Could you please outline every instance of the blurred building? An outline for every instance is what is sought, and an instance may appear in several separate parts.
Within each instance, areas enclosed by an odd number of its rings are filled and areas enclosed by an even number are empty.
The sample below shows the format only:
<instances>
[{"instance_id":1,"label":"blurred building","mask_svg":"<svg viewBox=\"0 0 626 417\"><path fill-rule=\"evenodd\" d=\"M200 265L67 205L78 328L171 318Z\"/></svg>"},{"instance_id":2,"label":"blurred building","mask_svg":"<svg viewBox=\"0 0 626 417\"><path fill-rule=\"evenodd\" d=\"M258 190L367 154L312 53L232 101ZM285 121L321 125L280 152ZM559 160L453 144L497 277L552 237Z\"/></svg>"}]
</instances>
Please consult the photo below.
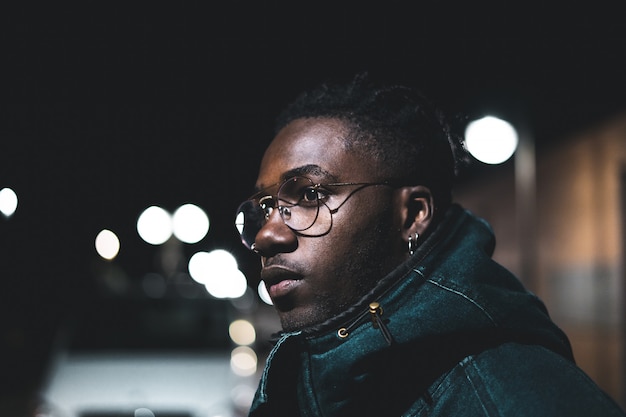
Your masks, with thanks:
<instances>
[{"instance_id":1,"label":"blurred building","mask_svg":"<svg viewBox=\"0 0 626 417\"><path fill-rule=\"evenodd\" d=\"M496 260L515 272L529 288L544 300L552 317L570 337L577 362L597 383L622 405L626 406L626 321L624 317L624 302L626 298L626 274L624 262L626 258L626 113L591 129L558 141L536 153L531 173L532 189L520 192L520 170L515 167L517 160L512 160L500 166L484 167L456 190L456 200L491 223L496 234Z\"/></svg>"}]
</instances>

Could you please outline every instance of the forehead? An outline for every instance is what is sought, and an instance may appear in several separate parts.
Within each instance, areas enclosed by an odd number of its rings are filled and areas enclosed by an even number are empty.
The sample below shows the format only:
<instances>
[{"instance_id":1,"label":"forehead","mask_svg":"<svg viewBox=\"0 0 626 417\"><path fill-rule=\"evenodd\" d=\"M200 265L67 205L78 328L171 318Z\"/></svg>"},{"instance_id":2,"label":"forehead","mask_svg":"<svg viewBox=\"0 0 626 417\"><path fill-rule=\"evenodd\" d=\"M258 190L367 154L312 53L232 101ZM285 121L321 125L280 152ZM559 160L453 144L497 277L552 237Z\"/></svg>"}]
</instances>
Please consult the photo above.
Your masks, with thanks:
<instances>
[{"instance_id":1,"label":"forehead","mask_svg":"<svg viewBox=\"0 0 626 417\"><path fill-rule=\"evenodd\" d=\"M348 131L345 125L341 120L329 118L296 119L282 129L267 148L261 163L257 187L263 188L276 183L295 174L305 175L316 181L367 181L372 180L372 163L362 154L346 147L345 140Z\"/></svg>"}]
</instances>

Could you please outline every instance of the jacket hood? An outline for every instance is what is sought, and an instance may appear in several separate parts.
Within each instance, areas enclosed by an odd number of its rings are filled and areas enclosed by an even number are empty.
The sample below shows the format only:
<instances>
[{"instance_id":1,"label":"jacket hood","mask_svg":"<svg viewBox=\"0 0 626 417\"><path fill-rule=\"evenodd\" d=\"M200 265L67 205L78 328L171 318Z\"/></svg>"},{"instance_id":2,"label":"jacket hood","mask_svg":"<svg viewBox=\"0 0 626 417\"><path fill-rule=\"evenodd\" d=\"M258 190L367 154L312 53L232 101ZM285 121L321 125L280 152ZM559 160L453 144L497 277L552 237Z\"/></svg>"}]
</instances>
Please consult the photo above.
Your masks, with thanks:
<instances>
[{"instance_id":1,"label":"jacket hood","mask_svg":"<svg viewBox=\"0 0 626 417\"><path fill-rule=\"evenodd\" d=\"M368 313L370 303L377 301L382 308L381 318L396 342L425 338L456 338L479 334L496 337L495 343L507 341L524 342L542 345L569 359L573 359L567 337L551 320L543 302L525 288L515 276L492 259L495 243L495 237L489 223L454 204L437 227L420 246L412 258L398 267L380 282L377 287L344 313L319 325L305 329L300 334L311 341L328 333L335 333L340 329L352 329L373 317Z\"/></svg>"}]
</instances>

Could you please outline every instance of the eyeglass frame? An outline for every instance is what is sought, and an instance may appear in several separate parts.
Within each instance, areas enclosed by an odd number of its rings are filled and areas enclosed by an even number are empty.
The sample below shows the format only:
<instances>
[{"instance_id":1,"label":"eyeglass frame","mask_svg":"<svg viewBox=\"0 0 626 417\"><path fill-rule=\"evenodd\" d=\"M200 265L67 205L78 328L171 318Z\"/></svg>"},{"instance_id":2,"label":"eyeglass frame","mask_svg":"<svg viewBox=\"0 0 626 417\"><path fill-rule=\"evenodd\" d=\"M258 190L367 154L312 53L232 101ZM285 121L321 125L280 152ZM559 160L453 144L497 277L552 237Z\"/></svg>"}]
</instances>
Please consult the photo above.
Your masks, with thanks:
<instances>
[{"instance_id":1,"label":"eyeglass frame","mask_svg":"<svg viewBox=\"0 0 626 417\"><path fill-rule=\"evenodd\" d=\"M397 187L398 185L391 181L375 182L347 182L325 183L317 183L307 176L301 175L294 175L279 182L264 188L243 201L238 207L237 214L242 212L241 207L248 202L255 202L260 207L260 203L268 199L272 200L274 204L270 213L266 213L262 206L261 209L264 212L265 222L259 230L266 224L274 209L277 208L282 221L290 230L299 235L309 237L320 237L330 232L333 225L333 216L347 201L353 194L369 186L382 186ZM296 178L302 178L308 180L316 191L321 188L330 187L355 186L360 186L350 192L340 204L336 207L332 208L325 202L318 198L316 199L317 203L317 214L311 225L306 228L299 230L293 228L286 223L283 216L285 205L278 205L278 193L283 186ZM310 235L303 232L314 225L317 221L321 204L327 207L331 217L331 221L327 230L323 233ZM249 245L243 238L243 233L240 232L243 244L249 249L254 251L254 242ZM268 194L262 196L265 191L278 186L276 195ZM300 206L297 203L290 206Z\"/></svg>"}]
</instances>

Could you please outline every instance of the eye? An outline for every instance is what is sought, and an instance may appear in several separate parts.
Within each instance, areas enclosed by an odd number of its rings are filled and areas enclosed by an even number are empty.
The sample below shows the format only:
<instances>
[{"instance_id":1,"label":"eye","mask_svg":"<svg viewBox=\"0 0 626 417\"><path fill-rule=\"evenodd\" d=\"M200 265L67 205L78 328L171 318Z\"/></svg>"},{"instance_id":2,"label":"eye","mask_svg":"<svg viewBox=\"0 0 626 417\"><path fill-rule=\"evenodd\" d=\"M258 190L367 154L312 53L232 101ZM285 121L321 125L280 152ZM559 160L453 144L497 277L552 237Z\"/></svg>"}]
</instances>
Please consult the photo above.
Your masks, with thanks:
<instances>
[{"instance_id":1,"label":"eye","mask_svg":"<svg viewBox=\"0 0 626 417\"><path fill-rule=\"evenodd\" d=\"M279 205L283 207L290 207L299 206L303 208L318 208L320 201L325 201L328 197L329 193L313 183L309 178L303 177L294 177L294 178L287 180L280 188L277 196Z\"/></svg>"},{"instance_id":2,"label":"eye","mask_svg":"<svg viewBox=\"0 0 626 417\"><path fill-rule=\"evenodd\" d=\"M309 187L304 190L301 200L301 201L306 202L316 202L319 198L318 190L317 189L312 187Z\"/></svg>"},{"instance_id":3,"label":"eye","mask_svg":"<svg viewBox=\"0 0 626 417\"><path fill-rule=\"evenodd\" d=\"M301 195L299 200L298 205L306 207L309 206L317 206L320 201L325 201L328 197L328 193L324 190L317 187L306 187L301 191Z\"/></svg>"}]
</instances>

